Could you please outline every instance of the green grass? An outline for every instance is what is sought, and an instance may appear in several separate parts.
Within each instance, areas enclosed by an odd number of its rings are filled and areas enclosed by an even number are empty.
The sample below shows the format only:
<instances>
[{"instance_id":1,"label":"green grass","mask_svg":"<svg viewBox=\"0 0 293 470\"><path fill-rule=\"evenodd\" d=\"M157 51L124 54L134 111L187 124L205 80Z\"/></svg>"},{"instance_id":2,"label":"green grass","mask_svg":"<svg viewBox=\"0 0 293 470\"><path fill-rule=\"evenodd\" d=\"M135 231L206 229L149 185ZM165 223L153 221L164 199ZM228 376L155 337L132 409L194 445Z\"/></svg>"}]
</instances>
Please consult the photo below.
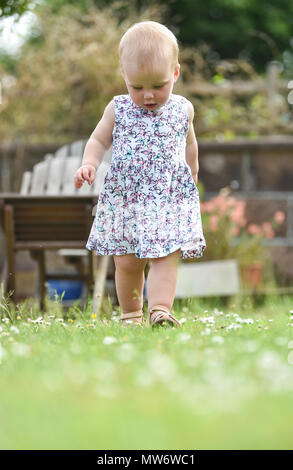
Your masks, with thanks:
<instances>
[{"instance_id":1,"label":"green grass","mask_svg":"<svg viewBox=\"0 0 293 470\"><path fill-rule=\"evenodd\" d=\"M115 316L98 320L92 317L90 305L82 312L76 305L64 314L58 301L50 304L50 312L41 317L34 305L27 303L19 304L16 309L3 300L0 309L0 449L264 449L292 449L293 435L293 346L293 312L292 296L262 298L257 304L252 298L234 298L225 303L217 299L190 299L174 303L173 312L181 322L181 329L122 328Z\"/></svg>"}]
</instances>

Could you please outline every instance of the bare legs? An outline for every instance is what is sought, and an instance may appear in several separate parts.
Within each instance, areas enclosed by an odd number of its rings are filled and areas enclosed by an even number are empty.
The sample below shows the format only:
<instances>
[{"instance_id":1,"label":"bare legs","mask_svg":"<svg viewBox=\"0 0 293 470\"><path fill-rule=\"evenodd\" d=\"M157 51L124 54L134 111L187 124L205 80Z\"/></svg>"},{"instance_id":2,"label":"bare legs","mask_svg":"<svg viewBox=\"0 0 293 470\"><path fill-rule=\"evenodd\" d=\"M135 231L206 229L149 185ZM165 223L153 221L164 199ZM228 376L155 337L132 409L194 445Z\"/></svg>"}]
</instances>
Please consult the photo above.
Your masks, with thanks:
<instances>
[{"instance_id":1,"label":"bare legs","mask_svg":"<svg viewBox=\"0 0 293 470\"><path fill-rule=\"evenodd\" d=\"M116 290L119 303L122 312L125 313L136 311L143 308L143 303L144 270L147 263L147 259L142 259L136 258L135 254L128 254L126 255L114 255L115 269L115 278Z\"/></svg>"},{"instance_id":2,"label":"bare legs","mask_svg":"<svg viewBox=\"0 0 293 470\"><path fill-rule=\"evenodd\" d=\"M177 273L178 261L180 254L180 250L177 250L169 255L161 258L151 259L150 260L151 265L147 281L148 307L149 311L154 305L163 305L170 311L173 305L177 282Z\"/></svg>"},{"instance_id":3,"label":"bare legs","mask_svg":"<svg viewBox=\"0 0 293 470\"><path fill-rule=\"evenodd\" d=\"M125 255L114 255L115 269L115 279L117 295L120 306L123 313L132 312L141 309L143 305L144 270L148 260L136 258L135 254L129 254ZM169 255L161 258L150 259L150 270L148 274L147 284L148 302L148 308L151 309L155 304L163 305L171 311L175 295L177 280L177 269L180 250L178 250Z\"/></svg>"}]
</instances>

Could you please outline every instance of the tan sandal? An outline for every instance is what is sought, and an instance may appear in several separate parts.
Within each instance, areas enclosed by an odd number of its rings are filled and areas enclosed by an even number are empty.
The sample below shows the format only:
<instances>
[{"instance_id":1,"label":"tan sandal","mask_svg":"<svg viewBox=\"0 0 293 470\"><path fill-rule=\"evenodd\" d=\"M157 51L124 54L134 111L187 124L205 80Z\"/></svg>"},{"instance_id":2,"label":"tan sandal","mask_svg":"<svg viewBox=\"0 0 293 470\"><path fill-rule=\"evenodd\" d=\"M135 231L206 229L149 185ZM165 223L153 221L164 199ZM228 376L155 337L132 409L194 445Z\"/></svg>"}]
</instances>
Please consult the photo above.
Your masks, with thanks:
<instances>
[{"instance_id":1,"label":"tan sandal","mask_svg":"<svg viewBox=\"0 0 293 470\"><path fill-rule=\"evenodd\" d=\"M164 326L166 325L171 326L175 326L179 327L181 325L180 324L177 319L173 316L165 306L161 305L156 305L149 310L148 315L148 326Z\"/></svg>"},{"instance_id":2,"label":"tan sandal","mask_svg":"<svg viewBox=\"0 0 293 470\"><path fill-rule=\"evenodd\" d=\"M127 326L131 326L142 325L143 323L143 312L141 308L140 310L132 312L124 313L121 314L120 319L122 321L122 325L123 327Z\"/></svg>"}]
</instances>

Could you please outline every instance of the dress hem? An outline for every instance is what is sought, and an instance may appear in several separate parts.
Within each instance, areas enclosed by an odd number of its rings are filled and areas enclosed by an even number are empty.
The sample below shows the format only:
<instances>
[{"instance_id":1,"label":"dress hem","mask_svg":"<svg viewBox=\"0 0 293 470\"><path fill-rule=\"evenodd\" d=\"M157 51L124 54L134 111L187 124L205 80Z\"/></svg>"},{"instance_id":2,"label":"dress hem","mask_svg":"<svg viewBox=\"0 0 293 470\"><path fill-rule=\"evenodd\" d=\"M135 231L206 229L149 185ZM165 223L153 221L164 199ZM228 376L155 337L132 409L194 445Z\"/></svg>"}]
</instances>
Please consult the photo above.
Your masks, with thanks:
<instances>
[{"instance_id":1,"label":"dress hem","mask_svg":"<svg viewBox=\"0 0 293 470\"><path fill-rule=\"evenodd\" d=\"M101 249L99 252L94 247L90 248L87 245L86 248L89 251L95 251L96 256L102 256L113 255L120 256L128 254L134 254L139 259L149 259L156 258L154 259L165 257L181 248L181 246L186 244L192 241L192 239L185 242L183 242L176 246L171 248L169 252L166 253L159 256L151 256L147 255L143 256L137 256L138 253L134 251L126 251L122 253L113 252L113 250L104 250L103 253ZM193 249L181 250L180 255L180 259L199 258L203 256L203 253L206 247L206 245L203 240L202 243L199 243L198 247Z\"/></svg>"}]
</instances>

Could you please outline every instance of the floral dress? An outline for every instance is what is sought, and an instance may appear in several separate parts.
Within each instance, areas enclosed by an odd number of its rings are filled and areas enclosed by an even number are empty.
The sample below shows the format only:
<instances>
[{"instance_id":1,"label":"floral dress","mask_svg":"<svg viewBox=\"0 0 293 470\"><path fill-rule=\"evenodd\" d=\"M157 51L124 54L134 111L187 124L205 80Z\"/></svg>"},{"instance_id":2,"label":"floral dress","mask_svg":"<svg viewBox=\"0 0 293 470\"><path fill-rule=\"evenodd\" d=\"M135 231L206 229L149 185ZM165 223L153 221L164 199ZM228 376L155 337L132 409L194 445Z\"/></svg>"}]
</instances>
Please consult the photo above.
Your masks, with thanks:
<instances>
[{"instance_id":1,"label":"floral dress","mask_svg":"<svg viewBox=\"0 0 293 470\"><path fill-rule=\"evenodd\" d=\"M113 133L112 160L99 195L96 214L86 246L87 250L95 250L97 255L123 255L133 252L137 258L157 258L166 256L180 249L180 259L201 257L206 245L202 230L198 189L193 180L190 168L186 163L185 154L186 140L189 124L186 98L172 93L167 102L157 110L147 110L135 104L129 95L114 96L115 118Z\"/></svg>"}]
</instances>

